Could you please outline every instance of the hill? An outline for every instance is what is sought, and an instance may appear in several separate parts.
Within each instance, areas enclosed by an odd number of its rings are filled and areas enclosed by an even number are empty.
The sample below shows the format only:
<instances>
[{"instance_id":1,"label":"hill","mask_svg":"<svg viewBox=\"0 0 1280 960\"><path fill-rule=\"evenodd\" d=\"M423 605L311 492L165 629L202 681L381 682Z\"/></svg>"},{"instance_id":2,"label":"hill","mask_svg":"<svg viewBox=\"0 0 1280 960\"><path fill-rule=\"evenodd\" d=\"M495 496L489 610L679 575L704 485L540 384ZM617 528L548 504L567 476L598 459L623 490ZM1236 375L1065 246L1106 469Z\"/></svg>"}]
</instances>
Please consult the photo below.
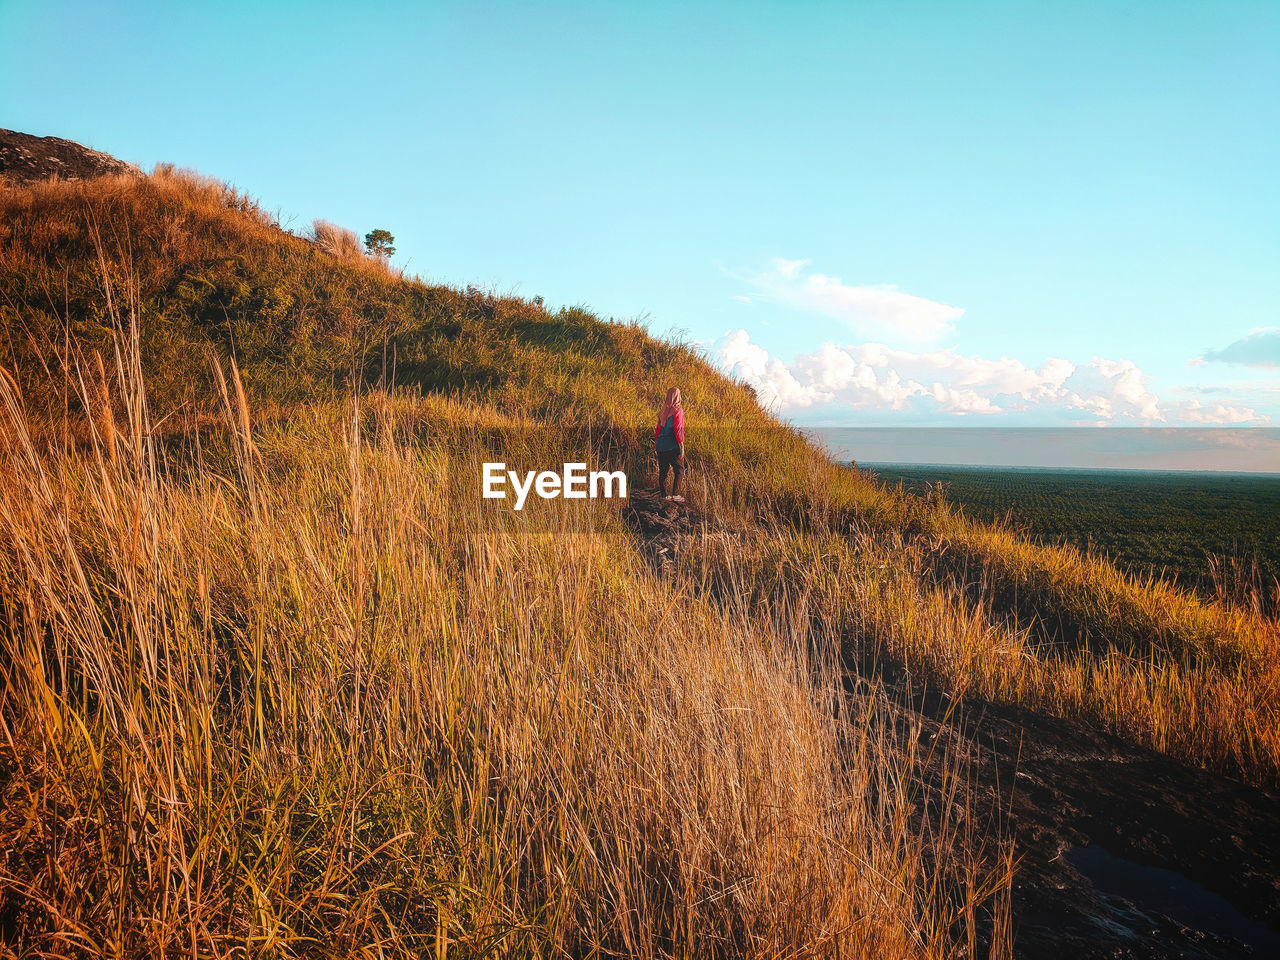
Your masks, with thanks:
<instances>
[{"instance_id":1,"label":"hill","mask_svg":"<svg viewBox=\"0 0 1280 960\"><path fill-rule=\"evenodd\" d=\"M690 349L582 310L421 283L364 256L327 226L304 238L285 232L248 197L197 175L160 167L155 173L0 188L0 318L5 326L0 525L4 652L0 935L29 952L138 953L390 954L943 956L1009 953L1012 916L1027 919L1018 955L1102 955L1130 936L1160 955L1228 956L1194 933L1153 935L1058 858L1064 847L1107 842L1115 854L1185 870L1257 919L1277 921L1274 818L1266 813L1280 766L1280 682L1275 621L1119 570L1069 547L1039 545L837 466ZM528 470L584 460L646 482L651 412L673 382L690 410L690 504L539 501L520 513L478 496L481 463L498 459ZM1154 781L1182 814L1126 820L1115 802ZM1037 761L1035 789L1008 792L1022 743ZM1010 886L1012 856L1030 860Z\"/></svg>"}]
</instances>

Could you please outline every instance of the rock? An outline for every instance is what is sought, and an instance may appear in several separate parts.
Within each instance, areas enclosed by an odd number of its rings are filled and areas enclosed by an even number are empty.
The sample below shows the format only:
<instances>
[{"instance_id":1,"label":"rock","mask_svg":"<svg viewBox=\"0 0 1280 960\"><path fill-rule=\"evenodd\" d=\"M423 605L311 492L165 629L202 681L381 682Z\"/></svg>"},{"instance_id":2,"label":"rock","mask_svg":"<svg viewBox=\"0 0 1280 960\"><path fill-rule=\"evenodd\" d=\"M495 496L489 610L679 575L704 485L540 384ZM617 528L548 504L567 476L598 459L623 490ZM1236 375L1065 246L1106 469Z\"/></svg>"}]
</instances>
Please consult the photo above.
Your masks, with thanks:
<instances>
[{"instance_id":1,"label":"rock","mask_svg":"<svg viewBox=\"0 0 1280 960\"><path fill-rule=\"evenodd\" d=\"M68 181L83 180L101 176L122 174L140 176L143 172L135 166L72 141L53 137L38 137L6 129L0 129L0 179L10 184L26 184L52 178Z\"/></svg>"}]
</instances>

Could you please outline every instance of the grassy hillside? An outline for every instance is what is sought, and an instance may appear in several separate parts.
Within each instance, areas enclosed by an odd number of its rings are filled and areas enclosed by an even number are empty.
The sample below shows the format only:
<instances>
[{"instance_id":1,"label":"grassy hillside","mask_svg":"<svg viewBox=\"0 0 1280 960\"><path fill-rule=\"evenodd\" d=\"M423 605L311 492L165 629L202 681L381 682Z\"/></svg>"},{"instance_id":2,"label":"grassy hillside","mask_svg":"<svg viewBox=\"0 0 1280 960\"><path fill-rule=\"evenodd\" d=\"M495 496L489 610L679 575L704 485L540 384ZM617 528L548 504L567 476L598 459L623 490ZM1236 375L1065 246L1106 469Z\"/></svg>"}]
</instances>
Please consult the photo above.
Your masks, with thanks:
<instances>
[{"instance_id":1,"label":"grassy hillside","mask_svg":"<svg viewBox=\"0 0 1280 960\"><path fill-rule=\"evenodd\" d=\"M40 953L334 954L948 957L962 950L1007 954L1007 854L964 793L962 758L944 760L944 782L923 778L916 733L876 684L878 669L903 666L953 695L1004 700L1093 723L1134 741L1259 783L1275 783L1280 766L1280 677L1276 625L1245 608L1211 603L1066 548L1038 546L832 464L691 351L584 312L424 284L281 230L248 199L216 183L164 169L150 177L0 190L0 303L6 334L0 429L0 596L4 620L0 755L0 938ZM655 405L669 384L681 385L690 422L691 509L703 525L659 576L614 503L536 502L519 515L479 498L479 463L498 458L528 470L584 458L646 477L647 432ZM857 663L863 683L840 680Z\"/></svg>"}]
</instances>

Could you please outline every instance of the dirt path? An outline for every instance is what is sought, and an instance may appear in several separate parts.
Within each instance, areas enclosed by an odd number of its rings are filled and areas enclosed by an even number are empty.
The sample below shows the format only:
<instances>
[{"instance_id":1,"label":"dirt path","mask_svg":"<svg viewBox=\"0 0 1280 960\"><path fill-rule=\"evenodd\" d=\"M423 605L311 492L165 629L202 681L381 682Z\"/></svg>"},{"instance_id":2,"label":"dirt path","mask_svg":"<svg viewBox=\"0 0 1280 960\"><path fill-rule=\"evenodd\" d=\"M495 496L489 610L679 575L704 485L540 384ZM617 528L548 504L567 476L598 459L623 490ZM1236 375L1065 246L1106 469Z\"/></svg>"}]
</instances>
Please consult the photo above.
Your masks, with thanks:
<instances>
[{"instance_id":1,"label":"dirt path","mask_svg":"<svg viewBox=\"0 0 1280 960\"><path fill-rule=\"evenodd\" d=\"M649 559L661 568L673 562L683 540L704 524L704 518L699 511L687 502L679 503L664 500L653 490L632 488L623 512L624 519L635 533Z\"/></svg>"}]
</instances>

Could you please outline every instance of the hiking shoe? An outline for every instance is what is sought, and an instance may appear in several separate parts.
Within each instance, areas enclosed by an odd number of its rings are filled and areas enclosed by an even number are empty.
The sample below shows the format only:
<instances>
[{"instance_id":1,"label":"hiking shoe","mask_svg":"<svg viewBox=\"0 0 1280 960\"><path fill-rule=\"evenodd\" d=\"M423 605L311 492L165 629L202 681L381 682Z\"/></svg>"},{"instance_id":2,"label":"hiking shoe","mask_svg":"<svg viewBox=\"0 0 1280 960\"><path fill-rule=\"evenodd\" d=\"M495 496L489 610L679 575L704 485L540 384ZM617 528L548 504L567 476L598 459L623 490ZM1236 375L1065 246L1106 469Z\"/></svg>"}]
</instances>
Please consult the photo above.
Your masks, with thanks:
<instances>
[{"instance_id":1,"label":"hiking shoe","mask_svg":"<svg viewBox=\"0 0 1280 960\"><path fill-rule=\"evenodd\" d=\"M668 498L674 502L681 503L685 503L685 498L680 495L674 495Z\"/></svg>"}]
</instances>

